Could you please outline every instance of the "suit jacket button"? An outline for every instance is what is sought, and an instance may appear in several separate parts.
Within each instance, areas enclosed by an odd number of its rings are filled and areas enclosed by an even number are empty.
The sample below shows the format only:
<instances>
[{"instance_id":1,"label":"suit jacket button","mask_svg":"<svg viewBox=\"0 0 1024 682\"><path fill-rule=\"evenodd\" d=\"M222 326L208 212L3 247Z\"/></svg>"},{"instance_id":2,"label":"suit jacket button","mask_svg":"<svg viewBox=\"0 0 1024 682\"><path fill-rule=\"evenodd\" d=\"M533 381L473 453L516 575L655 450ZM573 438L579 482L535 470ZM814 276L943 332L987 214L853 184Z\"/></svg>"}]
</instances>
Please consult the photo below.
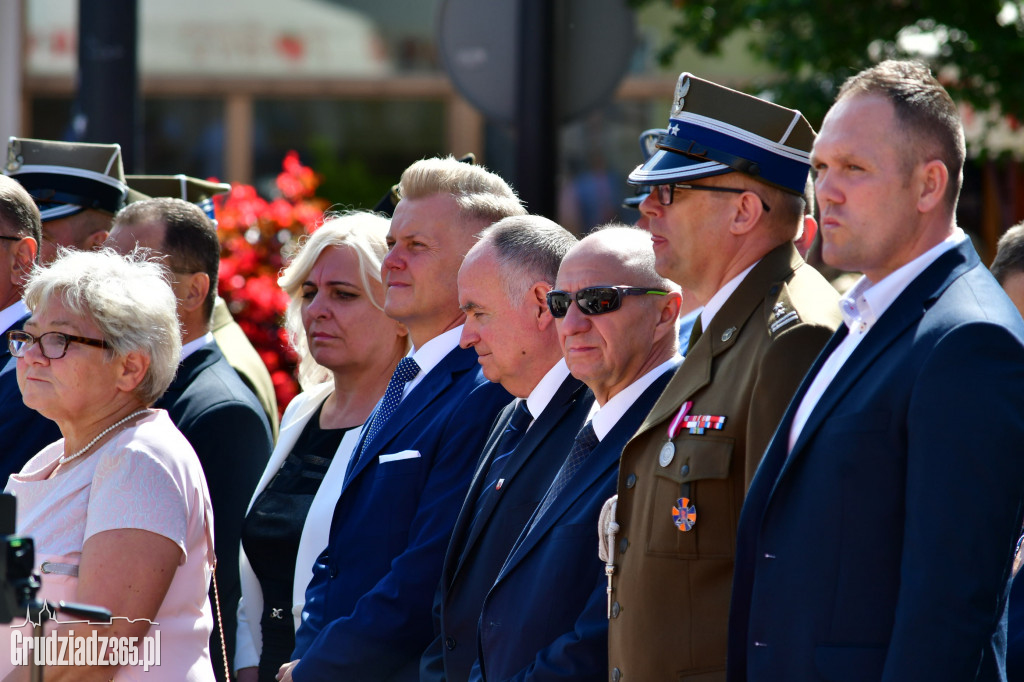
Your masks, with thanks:
<instances>
[{"instance_id":1,"label":"suit jacket button","mask_svg":"<svg viewBox=\"0 0 1024 682\"><path fill-rule=\"evenodd\" d=\"M618 549L620 554L624 554L628 546L628 541L626 538L622 538L619 542Z\"/></svg>"},{"instance_id":2,"label":"suit jacket button","mask_svg":"<svg viewBox=\"0 0 1024 682\"><path fill-rule=\"evenodd\" d=\"M684 464L681 468L680 472L682 476L688 476L690 471L690 468L688 464Z\"/></svg>"},{"instance_id":3,"label":"suit jacket button","mask_svg":"<svg viewBox=\"0 0 1024 682\"><path fill-rule=\"evenodd\" d=\"M329 575L330 578L333 579L337 577L338 571L337 566L332 565L330 568Z\"/></svg>"},{"instance_id":4,"label":"suit jacket button","mask_svg":"<svg viewBox=\"0 0 1024 682\"><path fill-rule=\"evenodd\" d=\"M620 613L620 606L617 601L612 604L611 612L612 618L617 618Z\"/></svg>"},{"instance_id":5,"label":"suit jacket button","mask_svg":"<svg viewBox=\"0 0 1024 682\"><path fill-rule=\"evenodd\" d=\"M616 667L611 670L611 678L612 682L618 682L621 678L621 670Z\"/></svg>"},{"instance_id":6,"label":"suit jacket button","mask_svg":"<svg viewBox=\"0 0 1024 682\"><path fill-rule=\"evenodd\" d=\"M456 646L456 642L454 638L448 635L445 640L445 646L449 651L454 650Z\"/></svg>"},{"instance_id":7,"label":"suit jacket button","mask_svg":"<svg viewBox=\"0 0 1024 682\"><path fill-rule=\"evenodd\" d=\"M635 486L637 478L636 475L631 473L628 476L626 480L626 488L632 488Z\"/></svg>"}]
</instances>

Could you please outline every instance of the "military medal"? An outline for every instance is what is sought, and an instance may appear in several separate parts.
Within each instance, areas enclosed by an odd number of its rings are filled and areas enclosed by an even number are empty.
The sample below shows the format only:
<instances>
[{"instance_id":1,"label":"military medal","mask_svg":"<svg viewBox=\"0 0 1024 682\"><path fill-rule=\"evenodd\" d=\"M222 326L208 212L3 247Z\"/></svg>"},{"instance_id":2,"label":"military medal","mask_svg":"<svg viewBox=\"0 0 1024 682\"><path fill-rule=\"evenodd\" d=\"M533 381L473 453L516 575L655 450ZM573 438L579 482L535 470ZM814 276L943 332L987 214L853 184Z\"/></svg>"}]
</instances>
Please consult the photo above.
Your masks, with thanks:
<instances>
[{"instance_id":1,"label":"military medal","mask_svg":"<svg viewBox=\"0 0 1024 682\"><path fill-rule=\"evenodd\" d=\"M696 510L694 505L690 504L689 498L685 497L681 497L676 502L672 509L673 521L679 531L684 532L691 530L694 526L696 521Z\"/></svg>"},{"instance_id":2,"label":"military medal","mask_svg":"<svg viewBox=\"0 0 1024 682\"><path fill-rule=\"evenodd\" d=\"M672 441L678 433L681 427L682 422L692 405L692 401L685 401L668 426L668 440L661 449L659 455L659 465L664 468L670 465L674 457L675 451L675 447Z\"/></svg>"}]
</instances>

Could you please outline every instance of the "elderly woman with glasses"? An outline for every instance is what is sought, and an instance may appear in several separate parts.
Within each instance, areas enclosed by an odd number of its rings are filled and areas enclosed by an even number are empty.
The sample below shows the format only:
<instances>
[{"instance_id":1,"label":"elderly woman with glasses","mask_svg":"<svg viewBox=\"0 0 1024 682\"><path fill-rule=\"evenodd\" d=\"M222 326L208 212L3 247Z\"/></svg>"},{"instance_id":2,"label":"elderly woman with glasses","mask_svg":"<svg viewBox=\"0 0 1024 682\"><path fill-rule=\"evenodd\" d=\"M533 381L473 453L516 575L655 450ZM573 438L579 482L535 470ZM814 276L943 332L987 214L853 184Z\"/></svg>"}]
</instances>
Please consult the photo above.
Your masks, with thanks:
<instances>
[{"instance_id":1,"label":"elderly woman with glasses","mask_svg":"<svg viewBox=\"0 0 1024 682\"><path fill-rule=\"evenodd\" d=\"M327 544L329 528L348 464L362 426L385 391L391 375L409 347L405 327L384 315L381 265L387 249L388 220L372 213L355 212L328 216L322 225L303 243L277 282L290 298L285 320L292 345L300 358L299 379L305 391L291 402L282 419L278 443L257 488L243 525L241 564L242 599L239 605L235 664L240 682L274 680L282 664L290 662L305 595L316 558Z\"/></svg>"},{"instance_id":2,"label":"elderly woman with glasses","mask_svg":"<svg viewBox=\"0 0 1024 682\"><path fill-rule=\"evenodd\" d=\"M107 646L104 660L87 660L85 666L55 666L46 670L46 680L83 679L214 680L207 644L213 621L207 592L213 570L212 512L203 473L194 451L164 411L149 408L170 383L179 361L180 341L174 297L161 265L133 256L123 258L111 252L65 252L48 268L35 270L27 285L24 298L32 314L22 330L7 334L10 351L17 359L17 377L25 404L58 424L63 438L43 449L9 480L6 490L17 497L17 533L35 540L37 570L42 574L41 600L78 602L107 608L114 617L110 624L58 625L58 635L87 641L93 632L100 636L136 639L139 660L159 650L160 662L143 674L145 660L133 666L131 657ZM26 659L0 654L0 666ZM27 668L11 670L10 679L27 678ZM12 646L12 637L3 636L1 646ZM72 620L58 613L57 620Z\"/></svg>"}]
</instances>

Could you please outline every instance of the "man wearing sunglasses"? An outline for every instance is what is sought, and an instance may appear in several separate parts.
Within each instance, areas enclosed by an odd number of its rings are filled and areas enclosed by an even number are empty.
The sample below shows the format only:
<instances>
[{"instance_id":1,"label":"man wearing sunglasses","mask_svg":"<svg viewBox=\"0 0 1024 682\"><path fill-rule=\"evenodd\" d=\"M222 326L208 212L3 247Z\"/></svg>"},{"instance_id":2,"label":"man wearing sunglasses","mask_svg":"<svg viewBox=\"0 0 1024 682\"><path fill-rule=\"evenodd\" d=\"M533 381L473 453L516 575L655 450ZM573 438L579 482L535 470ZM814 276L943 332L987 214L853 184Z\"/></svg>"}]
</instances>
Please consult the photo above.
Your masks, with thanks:
<instances>
[{"instance_id":1,"label":"man wearing sunglasses","mask_svg":"<svg viewBox=\"0 0 1024 682\"><path fill-rule=\"evenodd\" d=\"M778 422L804 374L839 323L836 291L798 255L792 242L805 223L804 193L814 132L800 113L683 73L678 81L668 124L653 156L630 175L630 182L653 189L640 206L653 242L658 273L672 280L704 306L690 339L685 361L622 456L618 481L617 520L609 643L610 680L688 679L725 680L728 614L736 527L745 491Z\"/></svg>"},{"instance_id":2,"label":"man wearing sunglasses","mask_svg":"<svg viewBox=\"0 0 1024 682\"><path fill-rule=\"evenodd\" d=\"M0 404L3 408L0 424L0 474L3 481L12 473L17 473L27 461L46 445L59 439L61 435L55 423L24 405L16 377L16 363L10 352L7 335L8 331L20 330L30 313L22 300L24 281L36 263L40 237L40 218L38 209L27 191L18 182L0 175L0 330L2 342L0 346Z\"/></svg>"},{"instance_id":3,"label":"man wearing sunglasses","mask_svg":"<svg viewBox=\"0 0 1024 682\"><path fill-rule=\"evenodd\" d=\"M561 465L519 537L485 599L479 621L479 659L470 680L542 679L599 680L607 676L607 619L618 615L618 607L608 603L604 565L594 557L595 527L605 500L614 492L621 449L637 429L681 360L678 354L678 313L681 299L678 286L654 272L654 253L646 232L634 227L612 226L592 232L570 251L561 265L554 290L546 295L550 314L555 320L559 341L571 374L589 386L595 399L588 418L568 451L544 453L559 459Z\"/></svg>"},{"instance_id":4,"label":"man wearing sunglasses","mask_svg":"<svg viewBox=\"0 0 1024 682\"><path fill-rule=\"evenodd\" d=\"M547 489L588 416L594 398L585 385L570 375L559 346L555 320L548 309L546 295L554 286L560 263L578 239L559 225L541 216L515 216L503 219L483 232L480 241L468 252L458 277L460 306L466 313L460 344L475 350L484 375L519 398L503 410L494 423L451 537L434 603L435 640L422 657L420 681L465 682L477 657L477 626L482 603L517 538Z\"/></svg>"}]
</instances>

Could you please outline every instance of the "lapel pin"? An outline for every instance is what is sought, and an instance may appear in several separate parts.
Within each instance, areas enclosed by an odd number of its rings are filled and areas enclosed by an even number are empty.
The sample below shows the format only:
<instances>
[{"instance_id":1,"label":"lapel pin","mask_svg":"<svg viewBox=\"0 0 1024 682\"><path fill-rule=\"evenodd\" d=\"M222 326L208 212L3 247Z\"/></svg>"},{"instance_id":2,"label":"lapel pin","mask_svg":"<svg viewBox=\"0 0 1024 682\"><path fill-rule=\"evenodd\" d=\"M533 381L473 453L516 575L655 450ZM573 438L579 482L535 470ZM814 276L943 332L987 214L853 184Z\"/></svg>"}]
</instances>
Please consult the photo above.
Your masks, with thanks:
<instances>
[{"instance_id":1,"label":"lapel pin","mask_svg":"<svg viewBox=\"0 0 1024 682\"><path fill-rule=\"evenodd\" d=\"M731 327L724 331L721 337L722 342L726 342L730 340L736 331L736 327Z\"/></svg>"}]
</instances>

